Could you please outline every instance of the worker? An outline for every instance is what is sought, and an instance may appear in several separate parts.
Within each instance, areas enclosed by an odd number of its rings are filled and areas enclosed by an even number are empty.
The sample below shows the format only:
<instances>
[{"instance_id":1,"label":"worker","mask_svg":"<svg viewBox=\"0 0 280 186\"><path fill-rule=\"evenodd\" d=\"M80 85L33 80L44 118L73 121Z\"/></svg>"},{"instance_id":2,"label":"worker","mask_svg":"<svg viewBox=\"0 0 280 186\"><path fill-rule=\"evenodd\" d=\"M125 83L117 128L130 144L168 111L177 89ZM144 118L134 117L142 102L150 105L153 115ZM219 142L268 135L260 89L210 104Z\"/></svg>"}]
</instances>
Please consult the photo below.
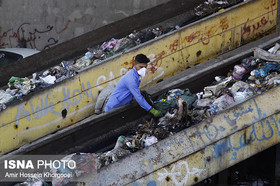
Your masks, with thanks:
<instances>
[{"instance_id":1,"label":"worker","mask_svg":"<svg viewBox=\"0 0 280 186\"><path fill-rule=\"evenodd\" d=\"M126 73L119 81L116 86L113 92L110 96L105 108L105 112L106 112L114 108L130 103L133 99L133 97L134 97L140 106L147 111L148 111L156 117L160 117L162 113L160 112L162 111L157 110L150 105L141 94L139 87L141 80L145 77L147 68L147 63L151 61L143 54L140 54L136 55L135 60L133 63L133 68Z\"/></svg>"}]
</instances>

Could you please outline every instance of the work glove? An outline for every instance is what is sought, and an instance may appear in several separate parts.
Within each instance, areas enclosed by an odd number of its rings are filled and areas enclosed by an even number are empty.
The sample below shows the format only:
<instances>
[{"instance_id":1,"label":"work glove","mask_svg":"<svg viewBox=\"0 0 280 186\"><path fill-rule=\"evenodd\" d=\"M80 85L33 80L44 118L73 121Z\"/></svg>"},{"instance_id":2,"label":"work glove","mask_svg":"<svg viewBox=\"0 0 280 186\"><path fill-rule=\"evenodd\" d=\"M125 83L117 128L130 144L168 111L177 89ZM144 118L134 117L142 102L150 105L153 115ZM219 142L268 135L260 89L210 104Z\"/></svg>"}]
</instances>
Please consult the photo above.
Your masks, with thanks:
<instances>
[{"instance_id":1,"label":"work glove","mask_svg":"<svg viewBox=\"0 0 280 186\"><path fill-rule=\"evenodd\" d=\"M163 113L159 110L155 110L157 109L152 108L149 112L155 116L156 117L160 117L162 114Z\"/></svg>"}]
</instances>

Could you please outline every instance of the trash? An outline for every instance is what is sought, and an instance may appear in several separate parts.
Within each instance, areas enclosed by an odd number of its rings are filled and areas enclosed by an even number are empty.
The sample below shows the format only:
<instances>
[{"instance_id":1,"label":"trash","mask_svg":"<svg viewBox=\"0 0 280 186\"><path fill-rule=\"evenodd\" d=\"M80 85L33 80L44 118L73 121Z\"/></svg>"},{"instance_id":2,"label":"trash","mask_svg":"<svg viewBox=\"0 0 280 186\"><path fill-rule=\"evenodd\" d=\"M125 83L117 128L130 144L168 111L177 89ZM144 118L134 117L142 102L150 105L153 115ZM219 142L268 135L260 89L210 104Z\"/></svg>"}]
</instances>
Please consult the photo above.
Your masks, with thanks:
<instances>
[{"instance_id":1,"label":"trash","mask_svg":"<svg viewBox=\"0 0 280 186\"><path fill-rule=\"evenodd\" d=\"M49 73L49 70L47 70L43 72L42 76L44 76L44 77L48 75L49 75L50 71Z\"/></svg>"},{"instance_id":2,"label":"trash","mask_svg":"<svg viewBox=\"0 0 280 186\"><path fill-rule=\"evenodd\" d=\"M280 64L265 62L267 63L263 63L259 68L252 71L251 72L250 74L253 76L257 77L261 76L262 77L266 77L270 71L277 70L279 70L280 72Z\"/></svg>"},{"instance_id":3,"label":"trash","mask_svg":"<svg viewBox=\"0 0 280 186\"><path fill-rule=\"evenodd\" d=\"M224 110L225 109L229 106L234 103L234 100L232 96L231 98L231 96L227 94L223 94L223 95L216 99L215 100L213 103L213 105L215 105L217 107L218 111Z\"/></svg>"},{"instance_id":4,"label":"trash","mask_svg":"<svg viewBox=\"0 0 280 186\"><path fill-rule=\"evenodd\" d=\"M248 70L252 69L251 68L251 67L255 68L255 64L256 66L258 62L259 63L260 61L257 57L257 59L252 56L250 56L250 57L242 59L241 62L242 66L246 68Z\"/></svg>"},{"instance_id":5,"label":"trash","mask_svg":"<svg viewBox=\"0 0 280 186\"><path fill-rule=\"evenodd\" d=\"M235 103L236 102L240 102L245 100L253 96L254 94L254 92L250 85L242 81L237 81L239 82L234 83L232 87L230 89L232 94L234 98Z\"/></svg>"},{"instance_id":6,"label":"trash","mask_svg":"<svg viewBox=\"0 0 280 186\"><path fill-rule=\"evenodd\" d=\"M61 159L61 161L66 162L63 164L59 164L61 165L51 169L50 172L54 175L52 179L52 185L57 185L61 186L66 185L78 177L85 174L89 174L101 168L101 164L97 155L98 154L90 153L74 153L69 155L68 155ZM71 161L75 161L76 166L73 170L70 166L74 166L70 164ZM72 176L60 176L60 174L72 174Z\"/></svg>"},{"instance_id":7,"label":"trash","mask_svg":"<svg viewBox=\"0 0 280 186\"><path fill-rule=\"evenodd\" d=\"M235 0L227 1L219 0L221 1L211 0L206 0L205 2L199 5L194 9L195 13L195 15L200 16L198 17L203 17L209 15L218 11L222 10L230 5L233 5L238 3L241 1Z\"/></svg>"},{"instance_id":8,"label":"trash","mask_svg":"<svg viewBox=\"0 0 280 186\"><path fill-rule=\"evenodd\" d=\"M113 49L113 50L115 53L122 52L123 52L135 46L136 46L135 40L134 42L132 39L128 38L121 38L123 39L119 39L117 44L116 45Z\"/></svg>"},{"instance_id":9,"label":"trash","mask_svg":"<svg viewBox=\"0 0 280 186\"><path fill-rule=\"evenodd\" d=\"M101 46L101 49L104 51L108 51L108 52L112 50L113 50L113 49L117 44L118 42L119 41L113 38L109 41L108 42L104 42Z\"/></svg>"},{"instance_id":10,"label":"trash","mask_svg":"<svg viewBox=\"0 0 280 186\"><path fill-rule=\"evenodd\" d=\"M218 96L227 86L233 79L232 77L228 77L226 78L220 82L218 82L218 84L205 87L204 89L204 93L202 97L205 98L207 98L213 96Z\"/></svg>"},{"instance_id":11,"label":"trash","mask_svg":"<svg viewBox=\"0 0 280 186\"><path fill-rule=\"evenodd\" d=\"M18 183L14 185L16 186L46 186L47 184L47 183L45 184L44 180L41 179L43 178L38 178L40 177L33 175L35 176L29 177L28 177L27 181L26 181L22 183Z\"/></svg>"},{"instance_id":12,"label":"trash","mask_svg":"<svg viewBox=\"0 0 280 186\"><path fill-rule=\"evenodd\" d=\"M40 78L43 82L44 83L48 85L50 85L54 84L56 80L55 76L49 75L45 77L40 77Z\"/></svg>"},{"instance_id":13,"label":"trash","mask_svg":"<svg viewBox=\"0 0 280 186\"><path fill-rule=\"evenodd\" d=\"M6 91L6 93L12 96L15 96L18 91L18 89L13 89L7 88ZM0 91L1 91L1 90L0 89Z\"/></svg>"},{"instance_id":14,"label":"trash","mask_svg":"<svg viewBox=\"0 0 280 186\"><path fill-rule=\"evenodd\" d=\"M272 54L275 54L279 55L280 54L280 51L278 51L280 47L280 44L278 43L276 43L275 46L269 49L268 52ZM278 53L279 53L279 54L278 54Z\"/></svg>"},{"instance_id":15,"label":"trash","mask_svg":"<svg viewBox=\"0 0 280 186\"><path fill-rule=\"evenodd\" d=\"M20 93L24 95L27 95L31 90L35 88L35 84L30 80L27 78L11 77L9 81L8 85L10 89L16 89L20 90L17 92Z\"/></svg>"},{"instance_id":16,"label":"trash","mask_svg":"<svg viewBox=\"0 0 280 186\"><path fill-rule=\"evenodd\" d=\"M246 71L245 67L242 65L235 65L234 67L232 76L234 80L242 80L244 75L245 75Z\"/></svg>"},{"instance_id":17,"label":"trash","mask_svg":"<svg viewBox=\"0 0 280 186\"><path fill-rule=\"evenodd\" d=\"M0 112L6 109L6 105L2 103L0 103Z\"/></svg>"},{"instance_id":18,"label":"trash","mask_svg":"<svg viewBox=\"0 0 280 186\"><path fill-rule=\"evenodd\" d=\"M126 139L125 140L125 136L119 136L115 145L114 149L122 148L125 143Z\"/></svg>"},{"instance_id":19,"label":"trash","mask_svg":"<svg viewBox=\"0 0 280 186\"><path fill-rule=\"evenodd\" d=\"M27 79L12 76L9 80L9 81L8 85L11 86L16 84L20 84L22 82L26 80Z\"/></svg>"},{"instance_id":20,"label":"trash","mask_svg":"<svg viewBox=\"0 0 280 186\"><path fill-rule=\"evenodd\" d=\"M140 44L148 41L155 38L156 37L155 33L154 33L152 28L148 28L139 32L135 33L135 36L133 40L138 44Z\"/></svg>"},{"instance_id":21,"label":"trash","mask_svg":"<svg viewBox=\"0 0 280 186\"><path fill-rule=\"evenodd\" d=\"M186 102L188 107L190 107L197 98L197 96L189 91L189 89L182 90L180 89L175 89L171 90L168 90L170 91L166 92L157 98L155 102L154 100L154 105L155 109L160 110L161 110L163 114L165 114L169 108L173 108L177 107L177 102L180 97L182 99Z\"/></svg>"},{"instance_id":22,"label":"trash","mask_svg":"<svg viewBox=\"0 0 280 186\"><path fill-rule=\"evenodd\" d=\"M0 104L4 104L8 103L12 101L14 97L11 95L7 93L3 90L0 90Z\"/></svg>"},{"instance_id":23,"label":"trash","mask_svg":"<svg viewBox=\"0 0 280 186\"><path fill-rule=\"evenodd\" d=\"M93 55L92 61L93 60L97 60L95 59L104 60L106 57L106 53L99 47L101 46L95 46L97 47L88 48L88 52L89 50Z\"/></svg>"},{"instance_id":24,"label":"trash","mask_svg":"<svg viewBox=\"0 0 280 186\"><path fill-rule=\"evenodd\" d=\"M145 142L145 147L147 147L152 145L158 142L158 139L154 136L149 136L144 140Z\"/></svg>"},{"instance_id":25,"label":"trash","mask_svg":"<svg viewBox=\"0 0 280 186\"><path fill-rule=\"evenodd\" d=\"M168 95L167 100L170 100L174 98L178 98L180 95L184 94L184 90L178 89L173 89L168 91Z\"/></svg>"},{"instance_id":26,"label":"trash","mask_svg":"<svg viewBox=\"0 0 280 186\"><path fill-rule=\"evenodd\" d=\"M267 85L274 85L279 84L280 79L280 75L277 75L277 76L269 78L268 83L267 81Z\"/></svg>"},{"instance_id":27,"label":"trash","mask_svg":"<svg viewBox=\"0 0 280 186\"><path fill-rule=\"evenodd\" d=\"M217 1L213 0L210 0L203 2L208 5L211 4L217 4L221 5L224 4L228 4L228 2L226 1Z\"/></svg>"},{"instance_id":28,"label":"trash","mask_svg":"<svg viewBox=\"0 0 280 186\"><path fill-rule=\"evenodd\" d=\"M213 100L209 98L204 98L206 99L197 99L193 105L196 107L205 107L213 103Z\"/></svg>"},{"instance_id":29,"label":"trash","mask_svg":"<svg viewBox=\"0 0 280 186\"><path fill-rule=\"evenodd\" d=\"M277 50L275 51L273 48L271 51L273 53L271 53L260 48L255 48L254 51L254 57L257 58L267 61L276 62L280 62L280 53L278 52L276 52L278 49L277 47ZM278 46L276 43L276 46L279 47L279 43Z\"/></svg>"},{"instance_id":30,"label":"trash","mask_svg":"<svg viewBox=\"0 0 280 186\"><path fill-rule=\"evenodd\" d=\"M56 79L55 83L56 82L57 83L64 80L68 78L67 76L61 76L60 78Z\"/></svg>"},{"instance_id":31,"label":"trash","mask_svg":"<svg viewBox=\"0 0 280 186\"><path fill-rule=\"evenodd\" d=\"M77 60L76 59L76 64L75 62L74 67L77 67L75 68L80 69L88 66L92 64L93 62L91 59L93 58L94 54L90 52L87 52L85 55Z\"/></svg>"}]
</instances>

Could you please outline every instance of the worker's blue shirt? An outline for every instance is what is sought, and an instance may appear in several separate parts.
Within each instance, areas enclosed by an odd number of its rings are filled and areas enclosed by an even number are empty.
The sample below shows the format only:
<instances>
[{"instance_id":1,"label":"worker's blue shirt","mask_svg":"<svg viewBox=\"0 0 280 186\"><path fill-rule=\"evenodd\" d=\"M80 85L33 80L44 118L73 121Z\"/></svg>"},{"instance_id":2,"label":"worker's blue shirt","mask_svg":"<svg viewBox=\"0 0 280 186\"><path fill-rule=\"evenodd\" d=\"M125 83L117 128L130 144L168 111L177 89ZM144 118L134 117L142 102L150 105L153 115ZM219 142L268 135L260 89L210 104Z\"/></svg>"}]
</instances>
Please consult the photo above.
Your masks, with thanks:
<instances>
[{"instance_id":1,"label":"worker's blue shirt","mask_svg":"<svg viewBox=\"0 0 280 186\"><path fill-rule=\"evenodd\" d=\"M133 99L133 97L135 98L139 105L147 111L148 111L153 107L149 104L148 104L144 97L141 94L139 87L141 81L137 72L135 68L133 68L124 75L119 81L116 86L107 103L105 108L105 112L106 112L114 108L130 103Z\"/></svg>"}]
</instances>

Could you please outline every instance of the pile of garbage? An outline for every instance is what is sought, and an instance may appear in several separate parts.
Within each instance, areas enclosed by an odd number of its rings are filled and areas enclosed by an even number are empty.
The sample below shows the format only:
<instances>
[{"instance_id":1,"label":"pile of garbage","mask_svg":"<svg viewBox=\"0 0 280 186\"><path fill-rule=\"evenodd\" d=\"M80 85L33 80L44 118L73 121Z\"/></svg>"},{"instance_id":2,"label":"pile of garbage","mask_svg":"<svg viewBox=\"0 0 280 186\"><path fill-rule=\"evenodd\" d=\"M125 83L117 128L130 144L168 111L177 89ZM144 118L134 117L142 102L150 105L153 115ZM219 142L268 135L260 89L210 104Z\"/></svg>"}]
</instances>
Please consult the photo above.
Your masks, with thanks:
<instances>
[{"instance_id":1,"label":"pile of garbage","mask_svg":"<svg viewBox=\"0 0 280 186\"><path fill-rule=\"evenodd\" d=\"M159 118L152 118L138 125L136 129L129 134L125 135L119 137L113 149L102 153L85 153L95 158L91 159L93 166L91 166L91 171L97 170L121 159L132 153L154 144L161 140L173 135L177 132L196 124L206 119L215 115L221 111L246 100L255 95L260 94L280 84L280 51L278 51L280 45L276 44L274 47L267 51L257 48L253 56L241 60L241 64L236 64L230 72L225 77L221 76L216 76L214 81L211 85L204 87L203 91L195 94L191 93L188 89L172 89L159 96L153 103L155 108L163 111L163 116ZM63 181L56 178L53 182L67 183L72 180ZM81 155L79 153L75 153L69 156ZM77 177L83 174L76 174Z\"/></svg>"},{"instance_id":2,"label":"pile of garbage","mask_svg":"<svg viewBox=\"0 0 280 186\"><path fill-rule=\"evenodd\" d=\"M195 11L195 15L202 17L207 16L215 12L220 11L228 7L242 2L247 0L208 0L203 3L199 5L194 9Z\"/></svg>"},{"instance_id":3,"label":"pile of garbage","mask_svg":"<svg viewBox=\"0 0 280 186\"><path fill-rule=\"evenodd\" d=\"M141 31L135 31L127 36L123 38L119 39L112 38L112 39L100 45L90 48L88 48L88 52L86 53L84 57L80 58L77 62L83 64L83 60L89 60L94 64L100 63L103 60L119 53L122 53L134 47L135 46L153 39L159 36L171 31L173 29L166 29L164 30L161 26L153 28L148 28ZM178 26L175 28L179 28Z\"/></svg>"},{"instance_id":4,"label":"pile of garbage","mask_svg":"<svg viewBox=\"0 0 280 186\"><path fill-rule=\"evenodd\" d=\"M8 86L4 92L4 90L0 90L0 111L6 109L6 104L14 100L15 99L21 99L23 95L24 96L43 88L47 87L63 80L71 77L77 74L79 72L78 71L74 64L73 66L71 61L67 62L68 61L64 61L58 66L56 66L49 69L43 72L39 73L33 73L31 78L26 78L28 77L23 78L17 77L12 77L9 79Z\"/></svg>"}]
</instances>

